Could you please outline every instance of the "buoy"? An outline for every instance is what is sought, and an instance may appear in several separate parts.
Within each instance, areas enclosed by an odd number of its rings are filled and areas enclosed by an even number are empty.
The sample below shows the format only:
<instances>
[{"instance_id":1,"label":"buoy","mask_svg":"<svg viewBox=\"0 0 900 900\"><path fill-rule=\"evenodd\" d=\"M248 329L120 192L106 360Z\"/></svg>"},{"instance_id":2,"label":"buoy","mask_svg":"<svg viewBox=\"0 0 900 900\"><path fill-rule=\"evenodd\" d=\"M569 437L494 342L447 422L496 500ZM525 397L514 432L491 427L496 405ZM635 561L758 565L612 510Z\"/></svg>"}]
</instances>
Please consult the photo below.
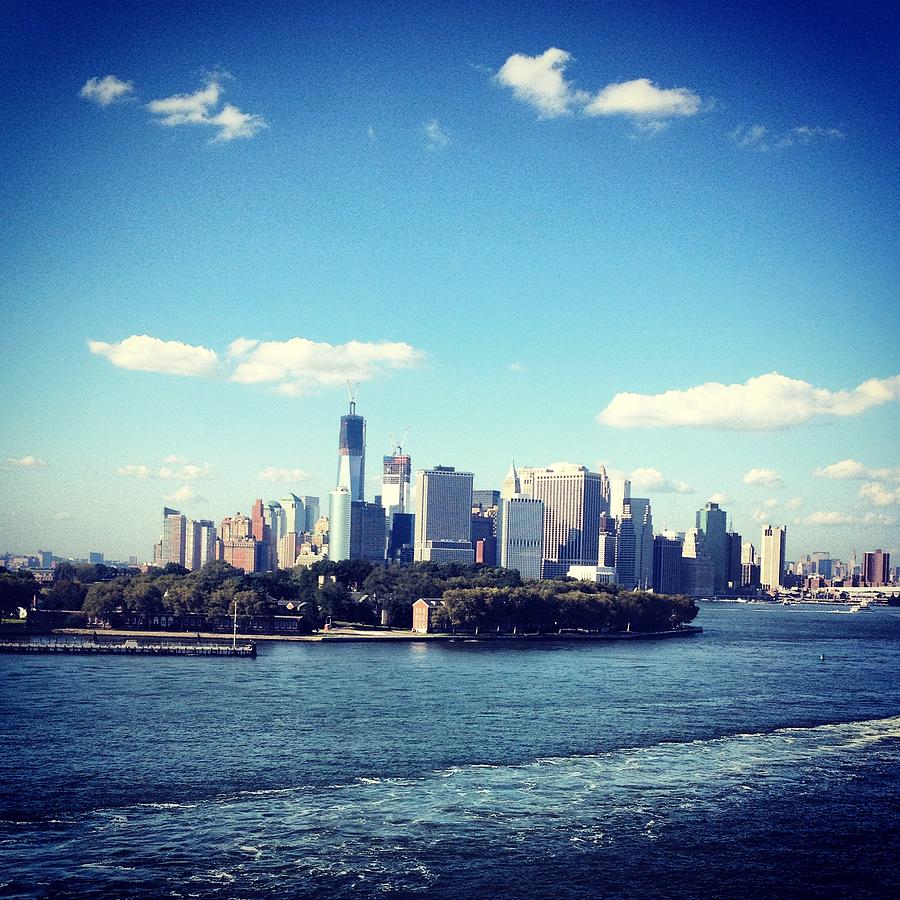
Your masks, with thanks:
<instances>
[{"instance_id":1,"label":"buoy","mask_svg":"<svg viewBox=\"0 0 900 900\"><path fill-rule=\"evenodd\" d=\"M825 654L820 654L820 661L825 661L826 657L825 658Z\"/></svg>"}]
</instances>

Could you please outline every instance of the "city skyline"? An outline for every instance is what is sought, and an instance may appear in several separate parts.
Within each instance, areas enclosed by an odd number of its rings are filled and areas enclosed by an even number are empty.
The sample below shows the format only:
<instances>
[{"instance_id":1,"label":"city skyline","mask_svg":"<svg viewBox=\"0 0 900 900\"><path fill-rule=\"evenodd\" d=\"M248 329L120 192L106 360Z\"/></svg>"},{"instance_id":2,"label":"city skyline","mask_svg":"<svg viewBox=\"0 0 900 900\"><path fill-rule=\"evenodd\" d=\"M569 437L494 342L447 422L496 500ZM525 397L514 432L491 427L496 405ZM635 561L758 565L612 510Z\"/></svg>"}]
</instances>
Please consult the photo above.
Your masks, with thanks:
<instances>
[{"instance_id":1,"label":"city skyline","mask_svg":"<svg viewBox=\"0 0 900 900\"><path fill-rule=\"evenodd\" d=\"M565 460L632 480L632 494L652 500L654 530L687 530L706 501L719 502L745 536L768 524L789 526L788 558L820 549L844 559L875 546L899 554L900 460L897 456L898 334L898 187L891 158L900 130L892 111L898 12L834 2L802 14L769 4L729 11L691 3L679 10L498 5L479 11L449 3L399 13L379 4L338 14L276 6L261 23L240 7L175 16L175 7L128 12L104 3L79 12L59 5L13 10L3 64L15 89L0 100L16 128L0 150L9 186L9 239L0 250L5 315L0 366L14 401L0 443L0 539L12 549L82 556L95 547L124 560L156 541L162 505L217 522L261 497L318 495L326 512L334 481L334 423L352 381L369 428L366 500L378 493L379 459L394 452L390 435L410 431L403 443L415 470L440 464L475 473L474 487L499 489L512 457L524 468Z\"/></svg>"}]
</instances>

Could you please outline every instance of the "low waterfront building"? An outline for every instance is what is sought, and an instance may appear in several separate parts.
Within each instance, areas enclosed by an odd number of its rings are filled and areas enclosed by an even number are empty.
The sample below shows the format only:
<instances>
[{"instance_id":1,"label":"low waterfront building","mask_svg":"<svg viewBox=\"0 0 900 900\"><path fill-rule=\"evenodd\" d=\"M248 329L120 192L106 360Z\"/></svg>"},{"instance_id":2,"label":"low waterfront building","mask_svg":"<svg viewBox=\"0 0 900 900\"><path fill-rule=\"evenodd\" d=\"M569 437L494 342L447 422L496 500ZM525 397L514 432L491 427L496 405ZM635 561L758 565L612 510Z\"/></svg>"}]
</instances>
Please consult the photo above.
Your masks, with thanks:
<instances>
[{"instance_id":1,"label":"low waterfront building","mask_svg":"<svg viewBox=\"0 0 900 900\"><path fill-rule=\"evenodd\" d=\"M420 598L413 603L412 631L420 634L430 633L434 631L434 623L436 616L442 605L442 598Z\"/></svg>"}]
</instances>

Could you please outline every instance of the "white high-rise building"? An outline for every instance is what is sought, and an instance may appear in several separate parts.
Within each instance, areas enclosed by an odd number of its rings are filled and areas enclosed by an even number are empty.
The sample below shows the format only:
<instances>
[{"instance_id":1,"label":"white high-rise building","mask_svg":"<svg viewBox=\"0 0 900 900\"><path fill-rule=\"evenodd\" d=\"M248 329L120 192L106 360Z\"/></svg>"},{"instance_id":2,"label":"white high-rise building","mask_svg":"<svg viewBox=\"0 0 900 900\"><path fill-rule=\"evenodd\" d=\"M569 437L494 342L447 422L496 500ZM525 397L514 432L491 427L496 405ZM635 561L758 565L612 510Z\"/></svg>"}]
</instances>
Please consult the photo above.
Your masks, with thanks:
<instances>
[{"instance_id":1,"label":"white high-rise building","mask_svg":"<svg viewBox=\"0 0 900 900\"><path fill-rule=\"evenodd\" d=\"M185 534L185 567L192 571L200 570L206 563L214 560L217 534L215 524L210 520L187 520Z\"/></svg>"},{"instance_id":2,"label":"white high-rise building","mask_svg":"<svg viewBox=\"0 0 900 900\"><path fill-rule=\"evenodd\" d=\"M516 470L514 461L512 461L508 472L502 484L500 493L501 499L510 499L522 494L521 480Z\"/></svg>"},{"instance_id":3,"label":"white high-rise building","mask_svg":"<svg viewBox=\"0 0 900 900\"><path fill-rule=\"evenodd\" d=\"M389 522L394 513L406 513L410 511L411 456L400 453L400 448L397 448L397 453L383 458L382 500Z\"/></svg>"},{"instance_id":4,"label":"white high-rise building","mask_svg":"<svg viewBox=\"0 0 900 900\"><path fill-rule=\"evenodd\" d=\"M597 565L600 518L603 503L601 474L589 471L586 467L567 463L559 463L550 467L522 469L519 474L523 494L544 502L544 526L542 558L542 576L550 579L567 573L571 565Z\"/></svg>"},{"instance_id":5,"label":"white high-rise building","mask_svg":"<svg viewBox=\"0 0 900 900\"><path fill-rule=\"evenodd\" d=\"M763 588L773 590L783 585L784 581L786 541L786 526L775 526L765 525L762 531L760 582Z\"/></svg>"},{"instance_id":6,"label":"white high-rise building","mask_svg":"<svg viewBox=\"0 0 900 900\"><path fill-rule=\"evenodd\" d=\"M328 558L333 561L350 560L351 528L351 510L352 504L350 491L348 487L340 486L330 493L329 528Z\"/></svg>"},{"instance_id":7,"label":"white high-rise building","mask_svg":"<svg viewBox=\"0 0 900 900\"><path fill-rule=\"evenodd\" d=\"M270 501L263 507L263 513L265 525L269 527L269 537L270 543L273 547L277 547L277 543L286 532L286 514L284 509L279 501Z\"/></svg>"},{"instance_id":8,"label":"white high-rise building","mask_svg":"<svg viewBox=\"0 0 900 900\"><path fill-rule=\"evenodd\" d=\"M284 529L280 537L290 533L301 533L307 530L306 525L306 513L303 500L291 492L279 501L284 512Z\"/></svg>"},{"instance_id":9,"label":"white high-rise building","mask_svg":"<svg viewBox=\"0 0 900 900\"><path fill-rule=\"evenodd\" d=\"M522 579L540 579L542 571L542 558L544 506L541 500L519 495L501 499L498 510L497 529L498 557L499 565L504 568L518 570Z\"/></svg>"},{"instance_id":10,"label":"white high-rise building","mask_svg":"<svg viewBox=\"0 0 900 900\"><path fill-rule=\"evenodd\" d=\"M437 466L432 469L416 472L416 509L414 543L414 561L448 562L457 560L470 563L474 562L474 552L471 541L471 525L473 474L469 472L457 472L453 467Z\"/></svg>"}]
</instances>

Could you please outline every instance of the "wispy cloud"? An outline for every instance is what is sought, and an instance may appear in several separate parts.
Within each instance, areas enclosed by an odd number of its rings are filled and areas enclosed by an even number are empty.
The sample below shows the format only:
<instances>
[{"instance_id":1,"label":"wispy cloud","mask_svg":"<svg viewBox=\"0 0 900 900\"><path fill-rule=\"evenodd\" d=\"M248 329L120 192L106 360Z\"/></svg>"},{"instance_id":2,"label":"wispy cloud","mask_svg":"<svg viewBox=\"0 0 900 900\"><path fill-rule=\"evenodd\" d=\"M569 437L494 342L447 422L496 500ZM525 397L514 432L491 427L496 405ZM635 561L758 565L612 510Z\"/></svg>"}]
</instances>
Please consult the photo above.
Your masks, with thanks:
<instances>
[{"instance_id":1,"label":"wispy cloud","mask_svg":"<svg viewBox=\"0 0 900 900\"><path fill-rule=\"evenodd\" d=\"M696 489L685 481L671 480L665 477L660 470L650 467L634 469L629 476L634 490L651 492L659 494L664 493L691 494L696 493Z\"/></svg>"},{"instance_id":2,"label":"wispy cloud","mask_svg":"<svg viewBox=\"0 0 900 900\"><path fill-rule=\"evenodd\" d=\"M796 496L789 499L785 504L786 508L793 510L798 508L803 505L803 498L799 496Z\"/></svg>"},{"instance_id":3,"label":"wispy cloud","mask_svg":"<svg viewBox=\"0 0 900 900\"><path fill-rule=\"evenodd\" d=\"M714 492L709 498L709 502L721 504L727 503L729 499L728 495L722 492Z\"/></svg>"},{"instance_id":4,"label":"wispy cloud","mask_svg":"<svg viewBox=\"0 0 900 900\"><path fill-rule=\"evenodd\" d=\"M744 384L708 383L682 390L672 390L653 395L619 392L597 418L601 424L619 428L648 427L686 427L757 431L788 428L822 416L848 417L858 415L870 409L900 399L900 375L884 379L871 379L850 390L832 391L774 372L747 380Z\"/></svg>"},{"instance_id":5,"label":"wispy cloud","mask_svg":"<svg viewBox=\"0 0 900 900\"><path fill-rule=\"evenodd\" d=\"M171 127L186 125L198 125L215 127L218 132L210 139L214 142L225 142L240 138L251 138L268 125L261 116L244 112L232 104L226 103L216 111L223 92L222 79L226 73L220 73L209 78L204 87L190 94L178 94L149 102L148 109L159 118L155 120L161 125Z\"/></svg>"},{"instance_id":6,"label":"wispy cloud","mask_svg":"<svg viewBox=\"0 0 900 900\"><path fill-rule=\"evenodd\" d=\"M744 484L754 486L779 486L784 482L782 477L776 470L765 468L752 468L745 473L742 479Z\"/></svg>"},{"instance_id":7,"label":"wispy cloud","mask_svg":"<svg viewBox=\"0 0 900 900\"><path fill-rule=\"evenodd\" d=\"M261 471L258 476L260 480L271 482L277 482L287 484L307 481L311 480L312 476L304 470L300 468L288 468L268 466Z\"/></svg>"},{"instance_id":8,"label":"wispy cloud","mask_svg":"<svg viewBox=\"0 0 900 900\"><path fill-rule=\"evenodd\" d=\"M888 468L875 468L869 467L858 461L851 459L845 459L833 464L816 469L812 474L816 477L837 480L861 480L900 481L900 467Z\"/></svg>"},{"instance_id":9,"label":"wispy cloud","mask_svg":"<svg viewBox=\"0 0 900 900\"><path fill-rule=\"evenodd\" d=\"M189 463L181 457L169 456L160 467L143 464L129 464L119 467L116 471L117 476L145 480L153 478L187 481L211 477L213 473L213 467L208 463L197 464Z\"/></svg>"},{"instance_id":10,"label":"wispy cloud","mask_svg":"<svg viewBox=\"0 0 900 900\"><path fill-rule=\"evenodd\" d=\"M79 92L79 96L84 99L89 100L103 107L107 107L118 100L123 99L133 91L133 82L125 81L114 75L108 75L102 78L95 77L88 79Z\"/></svg>"},{"instance_id":11,"label":"wispy cloud","mask_svg":"<svg viewBox=\"0 0 900 900\"><path fill-rule=\"evenodd\" d=\"M893 524L894 520L887 515L875 513L868 513L864 515L857 515L833 511L817 511L795 519L793 524L811 526L874 525L884 526Z\"/></svg>"},{"instance_id":12,"label":"wispy cloud","mask_svg":"<svg viewBox=\"0 0 900 900\"><path fill-rule=\"evenodd\" d=\"M166 501L175 503L204 502L205 498L198 494L193 486L189 484L185 484L174 492L165 496Z\"/></svg>"},{"instance_id":13,"label":"wispy cloud","mask_svg":"<svg viewBox=\"0 0 900 900\"><path fill-rule=\"evenodd\" d=\"M660 131L675 117L693 116L701 110L702 102L698 94L687 88L662 88L646 77L606 85L595 94L575 87L566 77L566 68L573 58L569 52L552 46L541 54L534 56L518 53L511 55L495 75L496 82L511 89L515 97L535 109L541 118L556 118L577 112L589 117L624 116L643 131Z\"/></svg>"},{"instance_id":14,"label":"wispy cloud","mask_svg":"<svg viewBox=\"0 0 900 900\"><path fill-rule=\"evenodd\" d=\"M844 139L845 135L842 130L832 127L801 125L785 131L774 133L766 126L761 124L756 124L748 126L739 125L729 132L729 138L740 147L767 153L772 150L782 150L797 145L807 145Z\"/></svg>"},{"instance_id":15,"label":"wispy cloud","mask_svg":"<svg viewBox=\"0 0 900 900\"><path fill-rule=\"evenodd\" d=\"M900 504L900 487L893 488L887 487L880 483L874 482L863 484L860 488L859 493L859 497L877 506L884 506Z\"/></svg>"},{"instance_id":16,"label":"wispy cloud","mask_svg":"<svg viewBox=\"0 0 900 900\"><path fill-rule=\"evenodd\" d=\"M435 149L449 145L450 141L450 136L442 127L437 119L432 119L423 126L423 130L427 144L430 149Z\"/></svg>"},{"instance_id":17,"label":"wispy cloud","mask_svg":"<svg viewBox=\"0 0 900 900\"><path fill-rule=\"evenodd\" d=\"M177 341L165 341L145 334L131 336L121 341L113 343L91 340L87 342L90 352L104 357L118 367L131 370L190 376L210 376L216 374L218 367L218 357L214 351L202 346L192 345Z\"/></svg>"},{"instance_id":18,"label":"wispy cloud","mask_svg":"<svg viewBox=\"0 0 900 900\"><path fill-rule=\"evenodd\" d=\"M42 459L30 454L17 458L7 458L6 463L10 466L22 468L46 468L49 464Z\"/></svg>"},{"instance_id":19,"label":"wispy cloud","mask_svg":"<svg viewBox=\"0 0 900 900\"><path fill-rule=\"evenodd\" d=\"M509 364L507 368L509 372L521 373L526 371L526 366L522 363L517 361Z\"/></svg>"}]
</instances>

